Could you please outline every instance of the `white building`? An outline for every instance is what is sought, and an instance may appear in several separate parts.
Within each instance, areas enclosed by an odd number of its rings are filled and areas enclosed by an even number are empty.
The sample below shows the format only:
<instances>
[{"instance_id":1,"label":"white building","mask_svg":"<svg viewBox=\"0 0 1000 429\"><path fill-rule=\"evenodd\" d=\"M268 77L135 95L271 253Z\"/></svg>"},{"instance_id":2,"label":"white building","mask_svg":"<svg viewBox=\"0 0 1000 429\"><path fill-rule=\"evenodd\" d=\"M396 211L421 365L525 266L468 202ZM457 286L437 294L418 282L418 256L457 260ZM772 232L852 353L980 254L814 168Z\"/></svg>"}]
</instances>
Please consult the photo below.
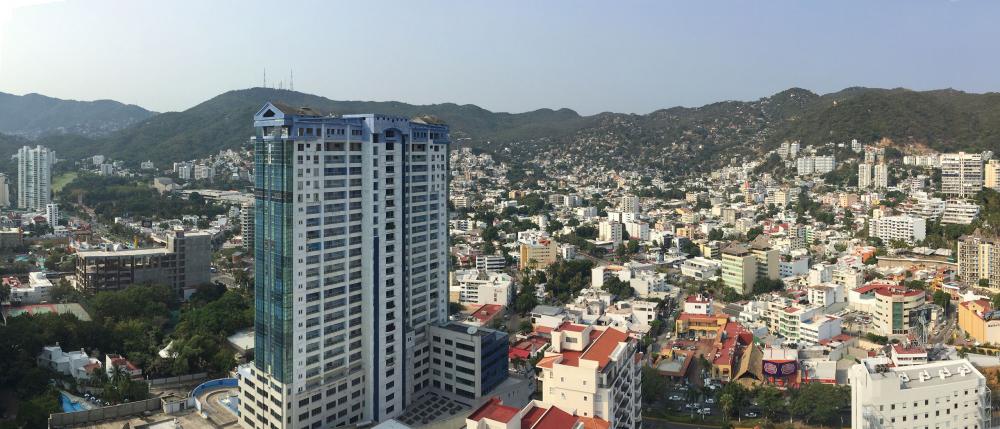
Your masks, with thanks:
<instances>
[{"instance_id":1,"label":"white building","mask_svg":"<svg viewBox=\"0 0 1000 429\"><path fill-rule=\"evenodd\" d=\"M696 258L686 259L681 265L681 274L685 276L700 280L707 280L713 277L715 277L721 268L721 261L702 257L694 257Z\"/></svg>"},{"instance_id":2,"label":"white building","mask_svg":"<svg viewBox=\"0 0 1000 429\"><path fill-rule=\"evenodd\" d=\"M102 176L112 176L115 172L114 165L110 163L104 163L99 165L99 174Z\"/></svg>"},{"instance_id":3,"label":"white building","mask_svg":"<svg viewBox=\"0 0 1000 429\"><path fill-rule=\"evenodd\" d=\"M869 220L869 236L880 238L884 243L888 243L894 240L901 240L911 245L924 239L926 235L926 223L925 219L907 215L901 215L877 218Z\"/></svg>"},{"instance_id":4,"label":"white building","mask_svg":"<svg viewBox=\"0 0 1000 429\"><path fill-rule=\"evenodd\" d=\"M624 213L629 213L636 214L640 213L640 198L637 196L627 195L622 197L621 202L620 210Z\"/></svg>"},{"instance_id":5,"label":"white building","mask_svg":"<svg viewBox=\"0 0 1000 429\"><path fill-rule=\"evenodd\" d=\"M54 227L58 225L60 220L60 213L58 204L53 203L45 204L45 215L46 221L50 226Z\"/></svg>"},{"instance_id":6,"label":"white building","mask_svg":"<svg viewBox=\"0 0 1000 429\"><path fill-rule=\"evenodd\" d=\"M24 146L17 153L18 165L18 196L17 203L19 208L42 212L51 201L52 196L51 181L51 168L55 161L55 152L41 146L32 147Z\"/></svg>"},{"instance_id":7,"label":"white building","mask_svg":"<svg viewBox=\"0 0 1000 429\"><path fill-rule=\"evenodd\" d=\"M874 164L873 173L873 177L872 186L876 189L884 189L888 188L888 165L884 163Z\"/></svg>"},{"instance_id":8,"label":"white building","mask_svg":"<svg viewBox=\"0 0 1000 429\"><path fill-rule=\"evenodd\" d=\"M94 372L103 369L99 359L89 357L83 350L66 352L58 345L44 347L42 351L37 357L37 365L72 377L77 380L84 380L89 379Z\"/></svg>"},{"instance_id":9,"label":"white building","mask_svg":"<svg viewBox=\"0 0 1000 429\"><path fill-rule=\"evenodd\" d=\"M641 363L636 357L638 344L625 332L614 328L572 324L567 323L552 332L552 346L538 363L538 379L541 384L542 401L566 410L576 410L576 415L601 420L598 427L613 429L628 429L641 427Z\"/></svg>"},{"instance_id":10,"label":"white building","mask_svg":"<svg viewBox=\"0 0 1000 429\"><path fill-rule=\"evenodd\" d=\"M990 428L991 396L985 378L968 360L947 360L912 366L893 367L889 358L865 358L849 370L849 382L852 392L851 412L852 416L851 427L857 429L913 427L946 428Z\"/></svg>"},{"instance_id":11,"label":"white building","mask_svg":"<svg viewBox=\"0 0 1000 429\"><path fill-rule=\"evenodd\" d=\"M448 321L448 127L429 119L410 119L377 114L321 116L311 109L267 102L254 116L255 211L264 224L255 225L255 241L268 248L255 259L255 288L259 298L255 323L255 361L239 374L241 425L254 428L340 427L385 421L399 416L409 404L431 390L429 327Z\"/></svg>"},{"instance_id":12,"label":"white building","mask_svg":"<svg viewBox=\"0 0 1000 429\"><path fill-rule=\"evenodd\" d=\"M616 246L622 243L622 222L607 220L599 223L598 237L598 241L607 242L611 242Z\"/></svg>"},{"instance_id":13,"label":"white building","mask_svg":"<svg viewBox=\"0 0 1000 429\"><path fill-rule=\"evenodd\" d=\"M505 258L499 255L477 255L475 261L477 270L500 272L506 267L506 262Z\"/></svg>"},{"instance_id":14,"label":"white building","mask_svg":"<svg viewBox=\"0 0 1000 429\"><path fill-rule=\"evenodd\" d=\"M630 221L623 223L628 234L631 239L637 239L641 241L648 241L650 238L650 231L649 226L646 222L640 221Z\"/></svg>"},{"instance_id":15,"label":"white building","mask_svg":"<svg viewBox=\"0 0 1000 429\"><path fill-rule=\"evenodd\" d=\"M466 305L478 305L495 304L510 307L514 293L514 285L512 277L506 273L474 270L459 270L451 274L450 294L453 302L457 302Z\"/></svg>"},{"instance_id":16,"label":"white building","mask_svg":"<svg viewBox=\"0 0 1000 429\"><path fill-rule=\"evenodd\" d=\"M865 162L867 163L860 163L858 167L858 189L869 189L872 185L872 179L873 175L872 168L872 164Z\"/></svg>"},{"instance_id":17,"label":"white building","mask_svg":"<svg viewBox=\"0 0 1000 429\"><path fill-rule=\"evenodd\" d=\"M983 165L983 158L981 154L960 152L940 155L941 177L941 192L949 196L970 197L982 190L984 182Z\"/></svg>"}]
</instances>

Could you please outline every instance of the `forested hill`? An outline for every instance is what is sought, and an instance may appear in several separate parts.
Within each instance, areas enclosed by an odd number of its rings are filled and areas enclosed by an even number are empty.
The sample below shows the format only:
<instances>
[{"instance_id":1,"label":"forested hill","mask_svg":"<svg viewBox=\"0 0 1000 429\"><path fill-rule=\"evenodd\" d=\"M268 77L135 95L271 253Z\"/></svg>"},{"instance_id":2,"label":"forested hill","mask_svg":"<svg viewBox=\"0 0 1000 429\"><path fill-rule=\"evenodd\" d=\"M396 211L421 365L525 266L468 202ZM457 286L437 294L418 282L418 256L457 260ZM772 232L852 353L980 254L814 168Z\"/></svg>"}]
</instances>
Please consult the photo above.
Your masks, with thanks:
<instances>
[{"instance_id":1,"label":"forested hill","mask_svg":"<svg viewBox=\"0 0 1000 429\"><path fill-rule=\"evenodd\" d=\"M93 137L105 136L115 131L129 127L156 114L141 107L110 100L85 101L65 100L37 94L28 94L20 96L0 92L0 133L25 137L31 139L52 134L69 134Z\"/></svg>"},{"instance_id":2,"label":"forested hill","mask_svg":"<svg viewBox=\"0 0 1000 429\"><path fill-rule=\"evenodd\" d=\"M853 138L866 142L888 137L903 149L917 144L941 151L990 149L1000 152L1000 93L974 94L951 90L922 91L850 88L823 96L797 87L754 101L725 101L694 108L676 107L641 115L613 113L582 116L569 109L543 109L517 114L492 112L474 105L443 104L417 105L395 102L339 101L305 93L267 88L254 88L226 92L184 111L156 114L127 127L103 136L73 134L49 135L38 138L37 143L54 148L62 158L74 159L98 153L132 162L151 159L161 163L202 157L222 149L245 146L252 131L251 116L264 102L274 100L295 106L307 106L329 114L375 112L405 116L434 115L451 125L453 142L486 150L514 162L542 159L571 163L592 162L611 167L634 166L684 171L694 165L702 166L762 152L785 140L798 140L805 144L848 141ZM27 139L0 137L0 155L12 154Z\"/></svg>"}]
</instances>

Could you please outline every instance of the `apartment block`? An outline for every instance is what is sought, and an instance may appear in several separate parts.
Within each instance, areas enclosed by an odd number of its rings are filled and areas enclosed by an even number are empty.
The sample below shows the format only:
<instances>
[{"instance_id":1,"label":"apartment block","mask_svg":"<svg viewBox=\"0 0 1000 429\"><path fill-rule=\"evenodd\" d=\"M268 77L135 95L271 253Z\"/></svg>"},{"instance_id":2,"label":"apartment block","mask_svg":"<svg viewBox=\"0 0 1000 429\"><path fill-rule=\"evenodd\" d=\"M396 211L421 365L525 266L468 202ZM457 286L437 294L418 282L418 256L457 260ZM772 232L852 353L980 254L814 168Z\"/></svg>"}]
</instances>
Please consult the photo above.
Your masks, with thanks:
<instances>
[{"instance_id":1,"label":"apartment block","mask_svg":"<svg viewBox=\"0 0 1000 429\"><path fill-rule=\"evenodd\" d=\"M247 428L339 427L378 422L399 416L407 406L431 388L431 327L447 322L449 128L433 118L412 119L378 114L327 116L313 110L273 102L265 104L254 116L255 274L255 361L240 370L240 423Z\"/></svg>"},{"instance_id":2,"label":"apartment block","mask_svg":"<svg viewBox=\"0 0 1000 429\"><path fill-rule=\"evenodd\" d=\"M52 167L56 159L55 152L41 146L32 147L24 146L18 152L16 156L18 165L18 195L17 202L18 208L35 211L43 211L52 200Z\"/></svg>"},{"instance_id":3,"label":"apartment block","mask_svg":"<svg viewBox=\"0 0 1000 429\"><path fill-rule=\"evenodd\" d=\"M925 239L926 235L926 220L922 218L906 215L900 215L877 218L869 220L869 236L877 237L887 244L894 240L900 240L910 245Z\"/></svg>"},{"instance_id":4,"label":"apartment block","mask_svg":"<svg viewBox=\"0 0 1000 429\"><path fill-rule=\"evenodd\" d=\"M948 196L970 197L982 190L984 182L983 167L983 158L981 154L960 152L959 153L941 154L940 158L941 174L941 192Z\"/></svg>"},{"instance_id":5,"label":"apartment block","mask_svg":"<svg viewBox=\"0 0 1000 429\"><path fill-rule=\"evenodd\" d=\"M493 304L509 307L512 302L515 290L512 277L505 273L486 271L478 270L461 270L451 273L449 292L451 302L455 302L465 305L482 305Z\"/></svg>"},{"instance_id":6,"label":"apartment block","mask_svg":"<svg viewBox=\"0 0 1000 429\"><path fill-rule=\"evenodd\" d=\"M620 429L641 428L641 362L637 347L637 342L624 331L609 327L565 323L552 331L552 345L537 365L540 370L538 377L541 384L542 402L567 410L574 410L579 417L598 419L604 423L602 427Z\"/></svg>"},{"instance_id":7,"label":"apartment block","mask_svg":"<svg viewBox=\"0 0 1000 429\"><path fill-rule=\"evenodd\" d=\"M508 378L508 336L505 332L453 322L429 327L431 358L431 385L436 389L461 399L473 401L487 395Z\"/></svg>"},{"instance_id":8,"label":"apartment block","mask_svg":"<svg viewBox=\"0 0 1000 429\"><path fill-rule=\"evenodd\" d=\"M739 244L733 244L722 250L722 277L724 284L728 287L735 289L738 293L745 294L750 293L757 278L757 269L756 258L747 247Z\"/></svg>"},{"instance_id":9,"label":"apartment block","mask_svg":"<svg viewBox=\"0 0 1000 429\"><path fill-rule=\"evenodd\" d=\"M543 269L556 262L559 254L559 246L555 241L547 238L539 238L537 239L524 240L520 242L520 248L519 269Z\"/></svg>"},{"instance_id":10,"label":"apartment block","mask_svg":"<svg viewBox=\"0 0 1000 429\"><path fill-rule=\"evenodd\" d=\"M851 406L851 427L858 429L913 427L945 428L954 427L974 429L991 427L991 393L984 376L967 360L944 360L919 365L893 366L887 357L865 358L850 368L848 375L852 393Z\"/></svg>"},{"instance_id":11,"label":"apartment block","mask_svg":"<svg viewBox=\"0 0 1000 429\"><path fill-rule=\"evenodd\" d=\"M959 237L957 253L958 275L966 284L975 285L981 280L986 280L989 288L994 289L1000 289L1000 237L984 235L978 228L973 234Z\"/></svg>"}]
</instances>

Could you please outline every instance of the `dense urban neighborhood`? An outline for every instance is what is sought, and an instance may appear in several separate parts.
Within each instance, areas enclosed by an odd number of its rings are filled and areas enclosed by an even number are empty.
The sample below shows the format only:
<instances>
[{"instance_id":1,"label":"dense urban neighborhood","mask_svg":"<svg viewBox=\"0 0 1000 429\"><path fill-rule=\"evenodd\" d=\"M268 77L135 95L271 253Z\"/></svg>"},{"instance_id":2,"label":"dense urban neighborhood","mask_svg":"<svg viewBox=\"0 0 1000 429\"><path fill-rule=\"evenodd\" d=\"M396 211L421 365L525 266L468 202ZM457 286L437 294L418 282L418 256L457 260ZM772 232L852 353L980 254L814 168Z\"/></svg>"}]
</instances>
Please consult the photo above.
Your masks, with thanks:
<instances>
[{"instance_id":1,"label":"dense urban neighborhood","mask_svg":"<svg viewBox=\"0 0 1000 429\"><path fill-rule=\"evenodd\" d=\"M1000 110L999 1L720 1L531 2L394 1L0 0L0 429L1000 429Z\"/></svg>"}]
</instances>

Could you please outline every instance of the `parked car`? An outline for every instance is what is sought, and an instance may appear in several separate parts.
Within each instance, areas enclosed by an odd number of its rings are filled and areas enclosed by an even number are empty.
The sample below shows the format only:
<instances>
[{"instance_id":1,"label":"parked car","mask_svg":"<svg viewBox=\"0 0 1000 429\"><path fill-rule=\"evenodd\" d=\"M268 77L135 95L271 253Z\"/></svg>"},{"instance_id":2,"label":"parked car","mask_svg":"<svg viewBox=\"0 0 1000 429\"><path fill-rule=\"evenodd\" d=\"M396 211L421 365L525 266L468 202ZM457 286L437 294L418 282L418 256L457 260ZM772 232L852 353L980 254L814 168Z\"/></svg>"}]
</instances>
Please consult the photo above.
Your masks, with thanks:
<instances>
[{"instance_id":1,"label":"parked car","mask_svg":"<svg viewBox=\"0 0 1000 429\"><path fill-rule=\"evenodd\" d=\"M707 398L705 401L706 404L713 404L715 403L715 399L713 398Z\"/></svg>"},{"instance_id":2,"label":"parked car","mask_svg":"<svg viewBox=\"0 0 1000 429\"><path fill-rule=\"evenodd\" d=\"M709 408L703 408L698 411L698 414L706 415L711 414L711 409Z\"/></svg>"},{"instance_id":3,"label":"parked car","mask_svg":"<svg viewBox=\"0 0 1000 429\"><path fill-rule=\"evenodd\" d=\"M748 412L744 414L744 417L749 418L756 418L760 416L755 412Z\"/></svg>"}]
</instances>

